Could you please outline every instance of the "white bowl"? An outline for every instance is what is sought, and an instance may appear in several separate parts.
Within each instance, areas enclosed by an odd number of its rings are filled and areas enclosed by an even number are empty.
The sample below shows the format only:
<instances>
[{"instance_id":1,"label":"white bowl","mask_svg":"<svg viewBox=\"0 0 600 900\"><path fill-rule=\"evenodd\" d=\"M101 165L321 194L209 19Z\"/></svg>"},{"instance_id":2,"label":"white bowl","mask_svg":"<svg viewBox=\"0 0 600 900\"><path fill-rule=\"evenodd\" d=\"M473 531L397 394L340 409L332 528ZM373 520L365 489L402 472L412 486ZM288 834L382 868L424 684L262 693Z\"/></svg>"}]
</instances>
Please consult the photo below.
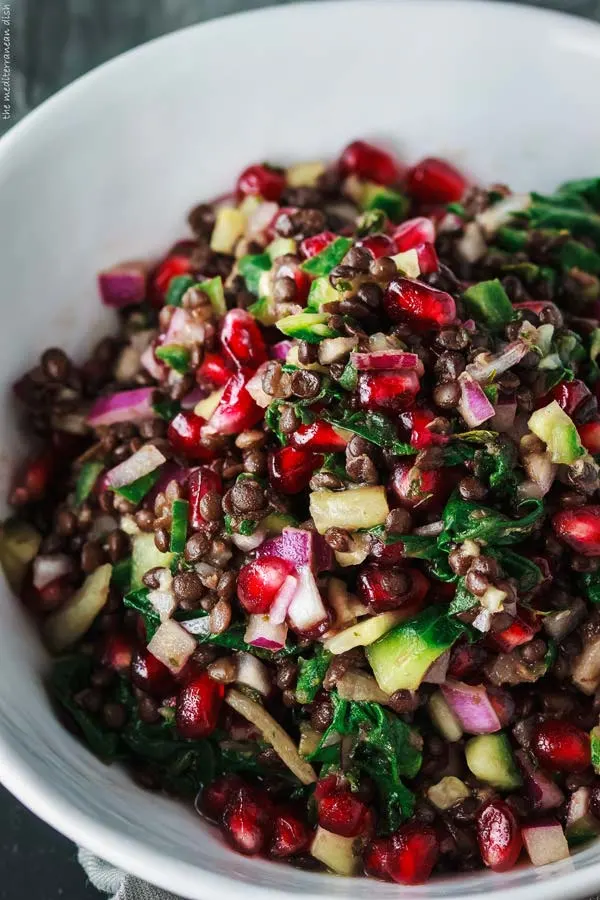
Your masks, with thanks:
<instances>
[{"instance_id":1,"label":"white bowl","mask_svg":"<svg viewBox=\"0 0 600 900\"><path fill-rule=\"evenodd\" d=\"M14 128L0 143L0 267L4 326L0 333L1 433L0 496L4 497L10 469L24 454L14 423L9 385L48 344L59 344L76 354L111 325L96 296L94 273L114 261L157 253L184 230L184 216L190 205L228 189L243 166L254 160L292 161L333 155L356 136L390 138L408 160L427 153L446 155L483 180L505 181L520 189L550 189L563 179L597 173L600 165L600 118L597 99L600 80L600 28L583 21L522 7L443 0L416 0L401 3L368 0L291 6L236 16L179 32L123 56L74 83ZM0 779L20 800L65 835L128 871L188 898L234 897L241 888L248 899L296 895L323 900L333 895L366 898L472 897L485 892L513 900L584 896L600 887L600 843L583 850L570 860L537 870L524 866L501 876L483 872L440 880L412 889L366 881L327 877L232 853L188 808L137 788L119 768L103 766L59 725L48 705L40 680L46 661L35 636L3 582L0 599Z\"/></svg>"}]
</instances>

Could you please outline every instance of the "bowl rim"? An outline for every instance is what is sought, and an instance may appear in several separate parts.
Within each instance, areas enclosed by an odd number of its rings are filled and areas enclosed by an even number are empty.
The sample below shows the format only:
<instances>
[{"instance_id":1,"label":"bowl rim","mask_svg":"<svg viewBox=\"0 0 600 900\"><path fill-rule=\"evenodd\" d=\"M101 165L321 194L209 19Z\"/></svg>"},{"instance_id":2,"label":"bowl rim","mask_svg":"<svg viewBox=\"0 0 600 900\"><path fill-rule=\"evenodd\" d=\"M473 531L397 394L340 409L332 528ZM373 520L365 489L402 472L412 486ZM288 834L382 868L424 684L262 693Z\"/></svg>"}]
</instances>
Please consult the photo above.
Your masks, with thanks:
<instances>
[{"instance_id":1,"label":"bowl rim","mask_svg":"<svg viewBox=\"0 0 600 900\"><path fill-rule=\"evenodd\" d=\"M27 114L0 138L0 170L5 159L27 140L30 132L43 127L48 118L102 80L106 73L115 73L135 63L136 59L152 55L156 48L174 44L191 31L213 32L214 40L234 22L260 18L277 20L335 7L357 7L376 3L382 7L402 6L417 8L430 7L434 16L436 8L453 8L465 15L479 15L483 9L488 16L511 17L561 27L566 33L591 39L600 46L600 23L568 13L504 0L492 4L487 0L311 0L226 14L210 20L182 27L144 42L100 64L60 89ZM152 850L141 840L117 833L109 826L99 823L90 815L73 807L60 791L29 767L13 745L4 738L0 722L0 781L11 794L37 816L76 845L84 838L86 850L101 857L120 869L167 891L189 896L190 885L203 873L202 891L227 890L240 883L240 879L179 861L174 864L172 856ZM557 872L539 882L502 887L490 886L496 900L529 900L530 891L543 889L547 900L567 899L597 892L600 873L600 856L598 861L577 870ZM244 883L244 890L249 900L263 900L266 895L275 900L285 900L294 892L271 886ZM308 900L329 900L332 892L326 889L331 880L313 872L314 889L302 890ZM436 881L420 887L411 887L412 897L434 898ZM464 884L463 900L480 895L469 890L469 875L456 875L451 878ZM352 880L345 878L335 880L350 886Z\"/></svg>"}]
</instances>

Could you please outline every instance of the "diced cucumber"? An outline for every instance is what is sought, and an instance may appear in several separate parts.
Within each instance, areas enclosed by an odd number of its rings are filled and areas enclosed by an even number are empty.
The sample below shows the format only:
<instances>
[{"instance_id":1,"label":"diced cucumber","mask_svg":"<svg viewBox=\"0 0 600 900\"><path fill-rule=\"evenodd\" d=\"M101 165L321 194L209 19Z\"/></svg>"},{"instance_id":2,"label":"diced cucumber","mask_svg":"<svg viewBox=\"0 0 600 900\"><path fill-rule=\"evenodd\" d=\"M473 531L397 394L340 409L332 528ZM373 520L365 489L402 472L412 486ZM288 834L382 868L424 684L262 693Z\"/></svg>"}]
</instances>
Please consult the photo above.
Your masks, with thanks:
<instances>
[{"instance_id":1,"label":"diced cucumber","mask_svg":"<svg viewBox=\"0 0 600 900\"><path fill-rule=\"evenodd\" d=\"M298 163L288 168L286 172L286 180L289 187L315 187L319 179L325 172L325 164L321 161Z\"/></svg>"},{"instance_id":2,"label":"diced cucumber","mask_svg":"<svg viewBox=\"0 0 600 900\"><path fill-rule=\"evenodd\" d=\"M15 592L19 591L28 568L38 552L42 538L41 534L28 523L13 518L4 524L0 533L0 561L6 577L11 587Z\"/></svg>"},{"instance_id":3,"label":"diced cucumber","mask_svg":"<svg viewBox=\"0 0 600 900\"><path fill-rule=\"evenodd\" d=\"M188 274L183 274L174 276L170 279L165 300L165 305L180 307L184 296L188 289L196 283L196 279L192 276Z\"/></svg>"},{"instance_id":4,"label":"diced cucumber","mask_svg":"<svg viewBox=\"0 0 600 900\"><path fill-rule=\"evenodd\" d=\"M469 313L478 321L483 321L491 330L501 330L513 319L514 311L511 302L498 278L472 285L463 293L463 301Z\"/></svg>"},{"instance_id":5,"label":"diced cucumber","mask_svg":"<svg viewBox=\"0 0 600 900\"><path fill-rule=\"evenodd\" d=\"M286 238L280 237L272 241L267 247L265 252L270 258L273 261L281 256L288 255L295 255L297 252L297 244L295 240L291 238Z\"/></svg>"},{"instance_id":6,"label":"diced cucumber","mask_svg":"<svg viewBox=\"0 0 600 900\"><path fill-rule=\"evenodd\" d=\"M364 210L370 210L377 209L383 211L393 222L397 222L403 219L408 212L409 204L407 197L402 194L387 187L372 183L367 182L364 186L360 204Z\"/></svg>"},{"instance_id":7,"label":"diced cucumber","mask_svg":"<svg viewBox=\"0 0 600 900\"><path fill-rule=\"evenodd\" d=\"M132 555L131 590L137 590L143 586L142 577L149 569L157 567L169 568L175 555L171 552L162 553L155 545L153 533L141 533L133 538Z\"/></svg>"},{"instance_id":8,"label":"diced cucumber","mask_svg":"<svg viewBox=\"0 0 600 900\"><path fill-rule=\"evenodd\" d=\"M596 726L590 731L591 761L596 774L600 774L600 726Z\"/></svg>"},{"instance_id":9,"label":"diced cucumber","mask_svg":"<svg viewBox=\"0 0 600 900\"><path fill-rule=\"evenodd\" d=\"M79 473L76 484L75 495L76 506L80 506L92 491L97 480L104 467L104 463L99 461L91 460L83 464Z\"/></svg>"},{"instance_id":10,"label":"diced cucumber","mask_svg":"<svg viewBox=\"0 0 600 900\"><path fill-rule=\"evenodd\" d=\"M454 804L463 800L470 796L470 791L463 781L454 776L445 776L441 781L429 788L427 792L428 799L440 810L446 810L453 806Z\"/></svg>"},{"instance_id":11,"label":"diced cucumber","mask_svg":"<svg viewBox=\"0 0 600 900\"><path fill-rule=\"evenodd\" d=\"M219 404L225 388L223 387L213 392L198 402L194 408L194 413L198 416L207 420L211 417Z\"/></svg>"},{"instance_id":12,"label":"diced cucumber","mask_svg":"<svg viewBox=\"0 0 600 900\"><path fill-rule=\"evenodd\" d=\"M420 268L417 251L415 249L411 249L397 254L391 257L400 272L410 278L415 279L419 277L420 273Z\"/></svg>"},{"instance_id":13,"label":"diced cucumber","mask_svg":"<svg viewBox=\"0 0 600 900\"><path fill-rule=\"evenodd\" d=\"M264 272L271 269L272 259L267 252L259 254L249 254L242 257L238 260L238 269L239 273L245 280L247 290L254 294L258 295L260 280Z\"/></svg>"},{"instance_id":14,"label":"diced cucumber","mask_svg":"<svg viewBox=\"0 0 600 900\"><path fill-rule=\"evenodd\" d=\"M357 842L355 838L341 836L328 831L319 826L316 831L309 851L313 857L321 862L336 874L350 876L357 873L360 863L360 855L355 846Z\"/></svg>"},{"instance_id":15,"label":"diced cucumber","mask_svg":"<svg viewBox=\"0 0 600 900\"><path fill-rule=\"evenodd\" d=\"M381 486L367 486L343 491L322 491L312 492L310 496L310 512L318 532L323 535L331 527L343 528L350 531L369 528L384 523L389 511L385 488Z\"/></svg>"},{"instance_id":16,"label":"diced cucumber","mask_svg":"<svg viewBox=\"0 0 600 900\"><path fill-rule=\"evenodd\" d=\"M466 761L469 769L475 777L492 786L502 790L514 790L522 785L522 780L514 760L511 747L507 736L501 732L479 735L470 739L467 743L465 749Z\"/></svg>"},{"instance_id":17,"label":"diced cucumber","mask_svg":"<svg viewBox=\"0 0 600 900\"><path fill-rule=\"evenodd\" d=\"M186 346L175 344L160 346L155 349L155 356L176 372L180 374L184 374L188 372L190 361L190 349Z\"/></svg>"},{"instance_id":18,"label":"diced cucumber","mask_svg":"<svg viewBox=\"0 0 600 900\"><path fill-rule=\"evenodd\" d=\"M274 300L270 295L265 295L260 297L257 301L248 307L248 311L257 321L266 326L274 325L277 320L277 313L276 313Z\"/></svg>"},{"instance_id":19,"label":"diced cucumber","mask_svg":"<svg viewBox=\"0 0 600 900\"><path fill-rule=\"evenodd\" d=\"M260 527L265 529L269 535L277 535L281 534L284 528L291 527L297 527L298 521L291 514L280 513L274 512L265 517L260 523Z\"/></svg>"},{"instance_id":20,"label":"diced cucumber","mask_svg":"<svg viewBox=\"0 0 600 900\"><path fill-rule=\"evenodd\" d=\"M436 605L424 610L417 616L395 627L383 637L368 647L366 653L371 667L379 685L384 692L391 694L400 689L415 690L419 687L428 669L436 659L449 649L462 632L462 626L447 616L446 611Z\"/></svg>"},{"instance_id":21,"label":"diced cucumber","mask_svg":"<svg viewBox=\"0 0 600 900\"><path fill-rule=\"evenodd\" d=\"M463 731L459 721L447 702L441 691L437 690L430 698L428 702L428 709L430 718L433 724L449 742L455 742L461 739Z\"/></svg>"},{"instance_id":22,"label":"diced cucumber","mask_svg":"<svg viewBox=\"0 0 600 900\"><path fill-rule=\"evenodd\" d=\"M209 298L212 307L215 313L220 316L225 314L227 310L225 300L223 283L220 275L200 283L199 287Z\"/></svg>"},{"instance_id":23,"label":"diced cucumber","mask_svg":"<svg viewBox=\"0 0 600 900\"><path fill-rule=\"evenodd\" d=\"M351 238L342 237L338 237L329 244L320 252L311 257L301 264L301 268L306 272L315 277L325 276L329 274L333 268L341 262L348 251L351 247L353 242Z\"/></svg>"},{"instance_id":24,"label":"diced cucumber","mask_svg":"<svg viewBox=\"0 0 600 900\"><path fill-rule=\"evenodd\" d=\"M70 647L85 635L106 603L112 574L112 566L108 563L99 567L87 577L83 584L67 603L48 616L43 625L44 638L49 648L52 652L58 653Z\"/></svg>"},{"instance_id":25,"label":"diced cucumber","mask_svg":"<svg viewBox=\"0 0 600 900\"><path fill-rule=\"evenodd\" d=\"M231 254L238 240L243 236L246 226L246 217L243 211L235 208L228 207L224 207L217 211L215 224L211 236L210 243L210 247L213 252L227 254Z\"/></svg>"},{"instance_id":26,"label":"diced cucumber","mask_svg":"<svg viewBox=\"0 0 600 900\"><path fill-rule=\"evenodd\" d=\"M338 332L328 326L327 323L330 317L326 314L304 313L300 313L280 319L277 323L277 327L281 332L287 336L304 340L309 343L318 343L325 339L339 336Z\"/></svg>"},{"instance_id":27,"label":"diced cucumber","mask_svg":"<svg viewBox=\"0 0 600 900\"><path fill-rule=\"evenodd\" d=\"M307 303L307 310L312 311L319 312L325 303L336 302L339 300L339 294L332 286L327 276L322 276L315 279L312 284L310 290Z\"/></svg>"},{"instance_id":28,"label":"diced cucumber","mask_svg":"<svg viewBox=\"0 0 600 900\"><path fill-rule=\"evenodd\" d=\"M531 432L546 444L553 463L571 465L579 458L585 454L575 425L569 416L564 412L556 401L552 402L544 407L535 411L528 420L528 426Z\"/></svg>"},{"instance_id":29,"label":"diced cucumber","mask_svg":"<svg viewBox=\"0 0 600 900\"><path fill-rule=\"evenodd\" d=\"M565 834L570 845L575 845L583 843L596 837L600 834L600 823L590 811L590 788L585 786L577 789L568 800Z\"/></svg>"},{"instance_id":30,"label":"diced cucumber","mask_svg":"<svg viewBox=\"0 0 600 900\"><path fill-rule=\"evenodd\" d=\"M405 618L401 611L389 611L365 619L352 625L335 635L327 639L324 643L326 649L335 655L344 653L356 647L370 645L380 638L401 621Z\"/></svg>"}]
</instances>

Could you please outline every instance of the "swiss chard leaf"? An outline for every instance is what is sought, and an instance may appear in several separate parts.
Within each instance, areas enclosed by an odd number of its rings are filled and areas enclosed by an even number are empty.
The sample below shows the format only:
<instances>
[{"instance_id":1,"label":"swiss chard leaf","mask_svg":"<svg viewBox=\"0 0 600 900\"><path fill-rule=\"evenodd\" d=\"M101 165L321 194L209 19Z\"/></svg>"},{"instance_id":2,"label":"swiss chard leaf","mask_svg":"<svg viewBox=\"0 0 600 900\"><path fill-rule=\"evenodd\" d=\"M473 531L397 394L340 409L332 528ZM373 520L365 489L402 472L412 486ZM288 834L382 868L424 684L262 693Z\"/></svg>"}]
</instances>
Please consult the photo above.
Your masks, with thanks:
<instances>
[{"instance_id":1,"label":"swiss chard leaf","mask_svg":"<svg viewBox=\"0 0 600 900\"><path fill-rule=\"evenodd\" d=\"M517 474L517 458L514 445L510 442L502 439L487 442L485 447L477 450L474 457L475 473L479 478L486 479L490 487L499 495L505 495L514 496L519 482Z\"/></svg>"},{"instance_id":2,"label":"swiss chard leaf","mask_svg":"<svg viewBox=\"0 0 600 900\"><path fill-rule=\"evenodd\" d=\"M542 580L542 573L537 565L531 560L506 548L499 549L491 547L487 547L485 551L487 555L494 557L500 564L507 575L517 580L520 592L526 593L535 589Z\"/></svg>"},{"instance_id":3,"label":"swiss chard leaf","mask_svg":"<svg viewBox=\"0 0 600 900\"><path fill-rule=\"evenodd\" d=\"M584 573L579 576L579 582L584 594L589 601L595 604L600 604L600 573Z\"/></svg>"},{"instance_id":4,"label":"swiss chard leaf","mask_svg":"<svg viewBox=\"0 0 600 900\"><path fill-rule=\"evenodd\" d=\"M317 645L314 655L307 659L299 658L299 672L296 687L296 698L299 703L304 704L312 703L321 687L332 657L332 654L319 645Z\"/></svg>"},{"instance_id":5,"label":"swiss chard leaf","mask_svg":"<svg viewBox=\"0 0 600 900\"><path fill-rule=\"evenodd\" d=\"M447 503L443 513L444 528L444 538L461 543L466 540L481 540L492 544L503 545L518 542L530 533L533 526L544 514L544 503L539 500L528 500L525 505L532 508L523 518L514 520L494 509L463 500L456 492Z\"/></svg>"},{"instance_id":6,"label":"swiss chard leaf","mask_svg":"<svg viewBox=\"0 0 600 900\"><path fill-rule=\"evenodd\" d=\"M331 424L348 430L381 447L391 449L396 455L413 455L417 453L414 447L397 439L397 433L394 424L382 414L378 413L345 410L340 413L326 412L322 413L322 417Z\"/></svg>"},{"instance_id":7,"label":"swiss chard leaf","mask_svg":"<svg viewBox=\"0 0 600 900\"><path fill-rule=\"evenodd\" d=\"M460 577L458 581L455 595L448 608L448 614L453 615L467 611L479 603L479 599L469 591L467 589L464 582L464 578Z\"/></svg>"},{"instance_id":8,"label":"swiss chard leaf","mask_svg":"<svg viewBox=\"0 0 600 900\"><path fill-rule=\"evenodd\" d=\"M142 588L131 591L125 595L123 602L125 606L138 612L142 617L144 621L146 631L146 635L148 642L153 637L160 624L160 619L158 614L148 599L149 592L149 588Z\"/></svg>"}]
</instances>

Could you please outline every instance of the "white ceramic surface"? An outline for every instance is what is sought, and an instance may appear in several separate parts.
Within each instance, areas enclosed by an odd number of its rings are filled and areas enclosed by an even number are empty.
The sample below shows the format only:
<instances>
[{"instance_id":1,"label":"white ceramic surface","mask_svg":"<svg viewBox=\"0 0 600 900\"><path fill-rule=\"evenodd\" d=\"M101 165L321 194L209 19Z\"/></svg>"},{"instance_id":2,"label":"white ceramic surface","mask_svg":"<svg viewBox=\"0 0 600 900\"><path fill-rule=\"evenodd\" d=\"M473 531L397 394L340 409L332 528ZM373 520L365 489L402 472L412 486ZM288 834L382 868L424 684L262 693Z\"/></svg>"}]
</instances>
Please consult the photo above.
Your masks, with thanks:
<instances>
[{"instance_id":1,"label":"white ceramic surface","mask_svg":"<svg viewBox=\"0 0 600 900\"><path fill-rule=\"evenodd\" d=\"M228 188L241 168L253 160L290 161L335 154L350 139L360 136L390 139L408 160L425 153L445 154L482 179L506 181L519 188L549 189L562 179L599 173L600 165L600 27L582 21L516 6L436 0L389 2L366 0L287 7L233 17L181 31L119 58L76 82L33 113L0 142L0 294L3 318L0 333L0 496L4 496L9 471L24 451L14 427L8 384L50 343L62 344L75 354L111 324L95 297L94 272L115 261L158 252L182 232L187 208ZM501 876L481 872L410 889L368 881L329 878L234 854L194 814L169 800L141 791L117 768L105 768L60 727L50 710L41 685L45 656L3 583L0 588L0 779L18 798L64 834L127 870L189 898L225 897L281 898L285 896L378 898L471 897L485 892L515 900L584 896L600 888L600 843L569 860L539 870L523 867Z\"/></svg>"}]
</instances>

